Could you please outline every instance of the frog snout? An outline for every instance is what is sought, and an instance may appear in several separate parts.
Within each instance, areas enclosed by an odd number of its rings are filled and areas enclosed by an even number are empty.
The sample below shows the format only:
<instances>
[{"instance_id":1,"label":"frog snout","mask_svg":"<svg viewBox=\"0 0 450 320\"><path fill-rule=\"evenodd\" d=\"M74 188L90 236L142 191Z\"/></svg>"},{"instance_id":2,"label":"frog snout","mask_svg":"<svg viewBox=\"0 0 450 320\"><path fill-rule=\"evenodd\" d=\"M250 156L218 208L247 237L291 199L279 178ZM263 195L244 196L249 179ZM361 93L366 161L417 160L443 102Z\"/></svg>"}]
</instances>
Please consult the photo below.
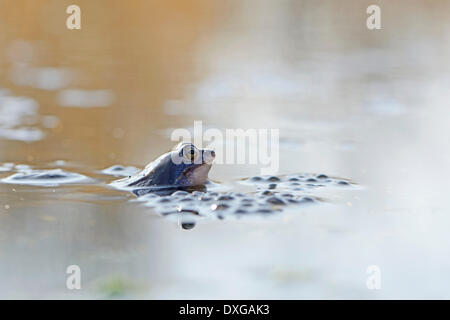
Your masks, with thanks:
<instances>
[{"instance_id":1,"label":"frog snout","mask_svg":"<svg viewBox=\"0 0 450 320\"><path fill-rule=\"evenodd\" d=\"M205 150L203 153L203 159L205 163L209 163L210 165L214 159L216 155L215 151L213 150Z\"/></svg>"}]
</instances>

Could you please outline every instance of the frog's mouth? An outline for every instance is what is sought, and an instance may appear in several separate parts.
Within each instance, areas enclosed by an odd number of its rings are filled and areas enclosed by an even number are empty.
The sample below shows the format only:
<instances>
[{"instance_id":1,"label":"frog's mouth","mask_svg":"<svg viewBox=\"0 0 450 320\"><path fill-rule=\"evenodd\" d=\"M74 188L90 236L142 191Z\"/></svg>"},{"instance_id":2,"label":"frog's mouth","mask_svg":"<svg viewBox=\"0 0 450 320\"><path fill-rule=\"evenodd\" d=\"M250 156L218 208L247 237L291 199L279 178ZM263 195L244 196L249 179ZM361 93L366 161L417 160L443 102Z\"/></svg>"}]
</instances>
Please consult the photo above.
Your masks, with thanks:
<instances>
[{"instance_id":1,"label":"frog's mouth","mask_svg":"<svg viewBox=\"0 0 450 320\"><path fill-rule=\"evenodd\" d=\"M209 163L205 163L200 165L193 168L188 175L188 178L190 185L201 185L205 184L208 178L208 174L210 170L212 165Z\"/></svg>"},{"instance_id":2,"label":"frog's mouth","mask_svg":"<svg viewBox=\"0 0 450 320\"><path fill-rule=\"evenodd\" d=\"M202 155L202 159L204 164L208 164L211 165L215 158L215 151L211 150L203 150Z\"/></svg>"},{"instance_id":3,"label":"frog's mouth","mask_svg":"<svg viewBox=\"0 0 450 320\"><path fill-rule=\"evenodd\" d=\"M192 186L205 184L207 180L209 171L212 165L204 162L203 164L197 165L192 166L186 169L179 178L175 181L175 185Z\"/></svg>"},{"instance_id":4,"label":"frog's mouth","mask_svg":"<svg viewBox=\"0 0 450 320\"><path fill-rule=\"evenodd\" d=\"M215 151L205 150L202 155L202 164L192 166L185 170L182 175L181 181L185 180L183 184L191 186L200 185L205 184L208 178L208 174L211 168L213 161L215 157Z\"/></svg>"}]
</instances>

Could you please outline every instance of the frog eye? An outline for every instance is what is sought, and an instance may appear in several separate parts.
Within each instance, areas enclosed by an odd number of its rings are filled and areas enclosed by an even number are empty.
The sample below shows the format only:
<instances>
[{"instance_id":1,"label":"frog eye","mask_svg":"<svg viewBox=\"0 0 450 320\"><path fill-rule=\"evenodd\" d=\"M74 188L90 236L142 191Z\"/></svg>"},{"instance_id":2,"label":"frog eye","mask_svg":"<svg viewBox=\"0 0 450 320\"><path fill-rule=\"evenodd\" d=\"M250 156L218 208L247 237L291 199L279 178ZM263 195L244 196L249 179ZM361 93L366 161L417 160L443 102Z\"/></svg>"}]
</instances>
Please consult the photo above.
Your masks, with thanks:
<instances>
[{"instance_id":1,"label":"frog eye","mask_svg":"<svg viewBox=\"0 0 450 320\"><path fill-rule=\"evenodd\" d=\"M188 145L183 148L183 157L188 160L192 162L196 160L199 154L198 150L193 146L192 145Z\"/></svg>"}]
</instances>

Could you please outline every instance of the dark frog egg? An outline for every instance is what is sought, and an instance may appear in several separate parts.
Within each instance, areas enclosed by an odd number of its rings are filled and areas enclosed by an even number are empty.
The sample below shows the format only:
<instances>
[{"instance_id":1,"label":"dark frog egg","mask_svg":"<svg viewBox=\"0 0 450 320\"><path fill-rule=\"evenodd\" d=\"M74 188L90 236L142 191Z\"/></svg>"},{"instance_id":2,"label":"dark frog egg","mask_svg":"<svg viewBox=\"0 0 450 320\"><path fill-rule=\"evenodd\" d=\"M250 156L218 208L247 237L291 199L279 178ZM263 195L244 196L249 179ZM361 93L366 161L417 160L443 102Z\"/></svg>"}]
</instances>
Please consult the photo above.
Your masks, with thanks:
<instances>
[{"instance_id":1,"label":"dark frog egg","mask_svg":"<svg viewBox=\"0 0 450 320\"><path fill-rule=\"evenodd\" d=\"M228 201L236 199L232 196L228 195L223 195L219 197L218 196L217 200L222 201Z\"/></svg>"},{"instance_id":2,"label":"dark frog egg","mask_svg":"<svg viewBox=\"0 0 450 320\"><path fill-rule=\"evenodd\" d=\"M249 202L244 202L246 203L242 203L241 206L244 207L252 207L253 205L253 204Z\"/></svg>"},{"instance_id":3,"label":"dark frog egg","mask_svg":"<svg viewBox=\"0 0 450 320\"><path fill-rule=\"evenodd\" d=\"M283 197L290 198L294 197L292 194L288 193L284 193L280 195Z\"/></svg>"},{"instance_id":4,"label":"dark frog egg","mask_svg":"<svg viewBox=\"0 0 450 320\"><path fill-rule=\"evenodd\" d=\"M194 228L195 227L195 223L181 223L181 227L186 230L190 230Z\"/></svg>"},{"instance_id":5,"label":"dark frog egg","mask_svg":"<svg viewBox=\"0 0 450 320\"><path fill-rule=\"evenodd\" d=\"M273 183L268 185L268 189L271 189L272 190L276 188L277 186L277 184Z\"/></svg>"},{"instance_id":6,"label":"dark frog egg","mask_svg":"<svg viewBox=\"0 0 450 320\"><path fill-rule=\"evenodd\" d=\"M327 179L328 177L328 176L324 174L320 174L316 176L316 178L321 179Z\"/></svg>"},{"instance_id":7,"label":"dark frog egg","mask_svg":"<svg viewBox=\"0 0 450 320\"><path fill-rule=\"evenodd\" d=\"M266 179L266 181L272 182L277 182L282 180L280 178L275 176L272 176Z\"/></svg>"},{"instance_id":8,"label":"dark frog egg","mask_svg":"<svg viewBox=\"0 0 450 320\"><path fill-rule=\"evenodd\" d=\"M284 205L286 204L282 199L275 196L271 196L266 199L266 202L274 205Z\"/></svg>"},{"instance_id":9,"label":"dark frog egg","mask_svg":"<svg viewBox=\"0 0 450 320\"><path fill-rule=\"evenodd\" d=\"M256 211L258 213L267 214L274 213L274 211L270 209L265 208L261 208Z\"/></svg>"},{"instance_id":10,"label":"dark frog egg","mask_svg":"<svg viewBox=\"0 0 450 320\"><path fill-rule=\"evenodd\" d=\"M296 177L293 177L289 178L289 181L299 181L300 179Z\"/></svg>"},{"instance_id":11,"label":"dark frog egg","mask_svg":"<svg viewBox=\"0 0 450 320\"><path fill-rule=\"evenodd\" d=\"M160 203L165 203L172 202L170 201L172 200L167 197L162 197L157 201Z\"/></svg>"},{"instance_id":12,"label":"dark frog egg","mask_svg":"<svg viewBox=\"0 0 450 320\"><path fill-rule=\"evenodd\" d=\"M305 203L313 203L314 201L315 200L309 197L304 197L298 202Z\"/></svg>"},{"instance_id":13,"label":"dark frog egg","mask_svg":"<svg viewBox=\"0 0 450 320\"><path fill-rule=\"evenodd\" d=\"M255 200L251 198L243 198L240 203L240 206L245 207L252 207Z\"/></svg>"},{"instance_id":14,"label":"dark frog egg","mask_svg":"<svg viewBox=\"0 0 450 320\"><path fill-rule=\"evenodd\" d=\"M317 180L313 178L309 178L305 181L310 182L317 182Z\"/></svg>"},{"instance_id":15,"label":"dark frog egg","mask_svg":"<svg viewBox=\"0 0 450 320\"><path fill-rule=\"evenodd\" d=\"M262 178L258 176L253 176L255 177L252 177L248 180L254 182L258 182L262 180Z\"/></svg>"},{"instance_id":16,"label":"dark frog egg","mask_svg":"<svg viewBox=\"0 0 450 320\"><path fill-rule=\"evenodd\" d=\"M341 180L336 183L339 185L341 185L346 186L351 185L346 181Z\"/></svg>"},{"instance_id":17,"label":"dark frog egg","mask_svg":"<svg viewBox=\"0 0 450 320\"><path fill-rule=\"evenodd\" d=\"M180 213L188 213L196 215L199 215L199 212L196 210L192 208L182 207L183 206L178 206L177 208L177 212Z\"/></svg>"},{"instance_id":18,"label":"dark frog egg","mask_svg":"<svg viewBox=\"0 0 450 320\"><path fill-rule=\"evenodd\" d=\"M270 190L266 190L261 193L262 196L266 196L273 195L273 192L269 191Z\"/></svg>"}]
</instances>

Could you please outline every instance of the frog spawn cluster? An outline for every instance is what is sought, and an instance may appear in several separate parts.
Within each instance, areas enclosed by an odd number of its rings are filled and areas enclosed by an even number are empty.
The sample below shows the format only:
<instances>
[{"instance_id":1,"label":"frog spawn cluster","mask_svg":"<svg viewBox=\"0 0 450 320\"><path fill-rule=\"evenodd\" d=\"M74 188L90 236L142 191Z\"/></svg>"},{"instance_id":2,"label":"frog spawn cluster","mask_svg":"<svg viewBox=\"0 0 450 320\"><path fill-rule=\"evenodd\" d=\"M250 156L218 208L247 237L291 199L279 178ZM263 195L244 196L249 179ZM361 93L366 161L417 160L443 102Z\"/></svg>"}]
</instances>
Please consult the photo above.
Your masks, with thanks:
<instances>
[{"instance_id":1,"label":"frog spawn cluster","mask_svg":"<svg viewBox=\"0 0 450 320\"><path fill-rule=\"evenodd\" d=\"M265 215L282 211L282 208L288 205L314 203L316 199L309 197L295 196L288 193L277 195L269 191L246 195L242 193L229 192L225 193L195 191L191 193L179 190L170 195L164 196L159 196L155 194L149 194L139 197L137 201L144 201L146 206L153 208L156 212L164 216L175 215L177 219L181 219L182 226L187 229L194 224L198 219L205 218L214 218L223 219L232 215L236 217L249 214L260 214Z\"/></svg>"},{"instance_id":2,"label":"frog spawn cluster","mask_svg":"<svg viewBox=\"0 0 450 320\"><path fill-rule=\"evenodd\" d=\"M177 219L185 229L192 229L198 220L212 218L224 219L231 217L241 217L245 215L268 215L283 211L287 206L299 206L309 205L320 202L320 199L312 196L305 196L305 190L328 186L348 186L352 184L345 180L331 178L325 175L302 174L290 176L258 176L240 181L245 184L252 184L257 190L247 194L236 192L195 191L191 192L179 190L169 195L160 196L154 193L149 193L139 197L136 201L143 201L145 206L150 207L156 212L162 215Z\"/></svg>"},{"instance_id":3,"label":"frog spawn cluster","mask_svg":"<svg viewBox=\"0 0 450 320\"><path fill-rule=\"evenodd\" d=\"M255 176L241 181L244 183L253 184L260 188L274 189L278 188L294 191L301 191L311 189L315 189L323 187L334 187L332 186L340 187L353 185L350 181L343 179L330 177L324 174L315 174L303 173L305 174L300 174L280 176Z\"/></svg>"}]
</instances>

